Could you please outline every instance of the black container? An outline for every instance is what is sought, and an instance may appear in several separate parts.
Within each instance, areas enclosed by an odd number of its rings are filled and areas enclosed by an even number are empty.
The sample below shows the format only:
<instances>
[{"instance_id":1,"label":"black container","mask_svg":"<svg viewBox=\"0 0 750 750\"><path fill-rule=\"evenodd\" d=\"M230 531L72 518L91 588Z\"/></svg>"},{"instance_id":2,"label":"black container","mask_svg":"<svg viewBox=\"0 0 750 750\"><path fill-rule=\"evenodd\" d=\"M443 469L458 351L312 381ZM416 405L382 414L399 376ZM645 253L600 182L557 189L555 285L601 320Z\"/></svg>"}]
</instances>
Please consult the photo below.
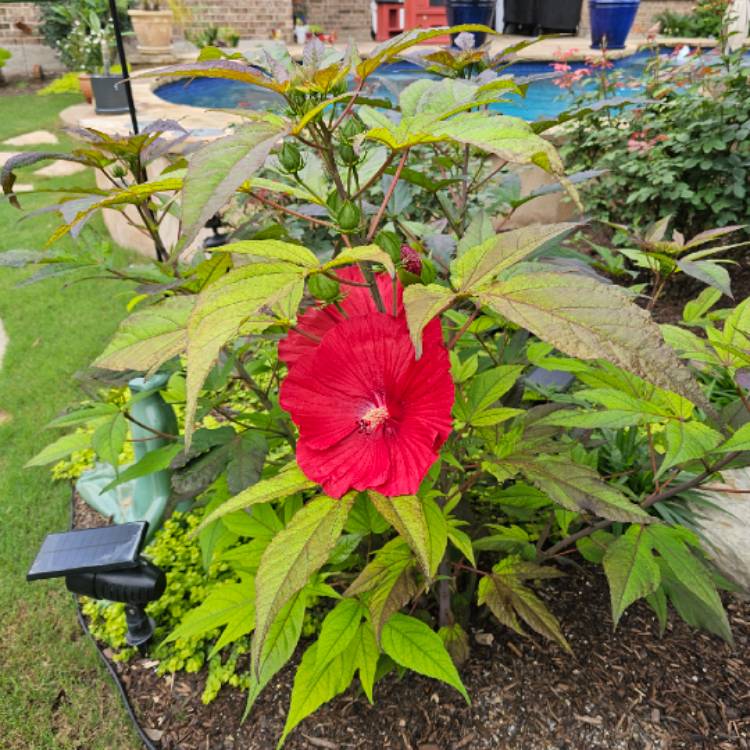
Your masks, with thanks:
<instances>
[{"instance_id":1,"label":"black container","mask_svg":"<svg viewBox=\"0 0 750 750\"><path fill-rule=\"evenodd\" d=\"M95 110L97 114L121 114L129 112L125 88L124 85L117 86L116 84L121 83L123 79L121 75L92 75L91 80L95 105Z\"/></svg>"},{"instance_id":2,"label":"black container","mask_svg":"<svg viewBox=\"0 0 750 750\"><path fill-rule=\"evenodd\" d=\"M466 24L480 24L493 28L495 11L495 0L448 0L446 5L447 21L449 26L454 26ZM486 38L486 34L481 32L471 32L474 38L475 48L483 44ZM452 41L455 42L456 35L452 35Z\"/></svg>"},{"instance_id":3,"label":"black container","mask_svg":"<svg viewBox=\"0 0 750 750\"><path fill-rule=\"evenodd\" d=\"M504 5L504 29L505 33L533 33L538 25L535 0L505 0Z\"/></svg>"},{"instance_id":4,"label":"black container","mask_svg":"<svg viewBox=\"0 0 750 750\"><path fill-rule=\"evenodd\" d=\"M536 24L544 31L576 33L580 24L582 0L536 0Z\"/></svg>"}]
</instances>

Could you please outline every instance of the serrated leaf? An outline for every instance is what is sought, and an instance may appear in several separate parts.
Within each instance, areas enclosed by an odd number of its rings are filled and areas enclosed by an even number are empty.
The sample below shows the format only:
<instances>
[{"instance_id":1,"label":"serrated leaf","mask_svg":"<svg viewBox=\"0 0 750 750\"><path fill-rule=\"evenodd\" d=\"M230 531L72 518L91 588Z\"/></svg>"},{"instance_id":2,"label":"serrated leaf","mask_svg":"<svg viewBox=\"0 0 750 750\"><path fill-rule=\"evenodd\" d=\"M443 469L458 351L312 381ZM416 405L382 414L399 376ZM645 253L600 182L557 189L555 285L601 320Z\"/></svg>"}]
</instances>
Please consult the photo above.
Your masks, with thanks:
<instances>
[{"instance_id":1,"label":"serrated leaf","mask_svg":"<svg viewBox=\"0 0 750 750\"><path fill-rule=\"evenodd\" d=\"M270 625L278 612L291 597L305 586L310 578L327 560L341 533L346 517L353 502L353 495L338 500L322 495L310 501L297 512L283 531L276 535L265 550L255 579L256 591L256 630L252 645L252 659L254 670L258 671L260 655Z\"/></svg>"},{"instance_id":2,"label":"serrated leaf","mask_svg":"<svg viewBox=\"0 0 750 750\"><path fill-rule=\"evenodd\" d=\"M204 518L196 531L199 531L217 519L239 510L289 496L315 486L302 472L295 462L289 464L275 476L257 483L246 490L224 502L221 506Z\"/></svg>"},{"instance_id":3,"label":"serrated leaf","mask_svg":"<svg viewBox=\"0 0 750 750\"><path fill-rule=\"evenodd\" d=\"M68 456L72 453L91 447L91 435L86 432L75 432L63 436L58 439L44 448L24 465L25 469L36 466L42 466L59 460Z\"/></svg>"},{"instance_id":4,"label":"serrated leaf","mask_svg":"<svg viewBox=\"0 0 750 750\"><path fill-rule=\"evenodd\" d=\"M666 469L676 465L703 458L723 441L722 435L707 425L693 420L686 422L671 420L664 428L667 448L664 458L659 468L657 476L662 475Z\"/></svg>"},{"instance_id":5,"label":"serrated leaf","mask_svg":"<svg viewBox=\"0 0 750 750\"><path fill-rule=\"evenodd\" d=\"M680 614L689 624L706 627L732 644L731 630L726 614L714 583L705 565L689 549L679 535L679 530L663 525L652 525L646 529L649 539L661 557L663 563L662 574L666 565L670 575L663 576L665 590ZM686 615L690 610L693 614L693 621ZM691 599L697 600L691 603Z\"/></svg>"},{"instance_id":6,"label":"serrated leaf","mask_svg":"<svg viewBox=\"0 0 750 750\"><path fill-rule=\"evenodd\" d=\"M327 614L322 623L317 643L317 665L322 666L332 660L347 648L357 634L364 611L359 601L351 598L344 598L338 602L334 608Z\"/></svg>"},{"instance_id":7,"label":"serrated leaf","mask_svg":"<svg viewBox=\"0 0 750 750\"><path fill-rule=\"evenodd\" d=\"M187 322L195 301L192 296L176 296L168 298L160 303L136 312L124 320L103 353L94 362L95 366L117 371L132 370L147 372L155 370L162 364L185 350L187 343Z\"/></svg>"},{"instance_id":8,"label":"serrated leaf","mask_svg":"<svg viewBox=\"0 0 750 750\"><path fill-rule=\"evenodd\" d=\"M493 567L492 574L481 579L478 588L478 603L487 605L500 622L520 634L525 635L518 621L518 615L530 627L543 636L560 644L566 651L571 652L570 646L561 631L558 621L541 600L521 582L525 579L534 577L541 578L558 576L558 572L552 569L521 561L514 557L508 557Z\"/></svg>"},{"instance_id":9,"label":"serrated leaf","mask_svg":"<svg viewBox=\"0 0 750 750\"><path fill-rule=\"evenodd\" d=\"M375 634L379 640L384 623L415 596L420 589L416 580L416 562L410 547L398 536L384 545L345 592L345 596L363 595L363 599L370 613Z\"/></svg>"},{"instance_id":10,"label":"serrated leaf","mask_svg":"<svg viewBox=\"0 0 750 750\"><path fill-rule=\"evenodd\" d=\"M534 225L494 235L480 243L464 250L451 264L451 282L455 290L461 292L475 292L493 280L499 273L524 259L548 243L562 238L579 225L572 223L547 225Z\"/></svg>"},{"instance_id":11,"label":"serrated leaf","mask_svg":"<svg viewBox=\"0 0 750 750\"><path fill-rule=\"evenodd\" d=\"M588 512L614 521L648 523L652 520L648 513L632 502L616 487L604 481L597 472L564 456L537 454L512 455L501 463L507 465L524 474L528 481L544 493L554 502L569 510Z\"/></svg>"},{"instance_id":12,"label":"serrated leaf","mask_svg":"<svg viewBox=\"0 0 750 750\"><path fill-rule=\"evenodd\" d=\"M448 529L448 538L453 545L460 551L474 567L476 564L471 537L456 526L449 520Z\"/></svg>"},{"instance_id":13,"label":"serrated leaf","mask_svg":"<svg viewBox=\"0 0 750 750\"><path fill-rule=\"evenodd\" d=\"M345 265L363 262L375 262L384 266L392 278L395 276L395 268L392 260L390 256L378 246L374 245L359 246L351 248L345 248L333 259L327 262L323 265L323 269L326 270Z\"/></svg>"},{"instance_id":14,"label":"serrated leaf","mask_svg":"<svg viewBox=\"0 0 750 750\"><path fill-rule=\"evenodd\" d=\"M649 537L642 527L634 525L609 545L603 557L603 567L609 583L614 626L616 627L624 610L638 599L645 597L657 590L661 581L660 571L652 553L652 545Z\"/></svg>"},{"instance_id":15,"label":"serrated leaf","mask_svg":"<svg viewBox=\"0 0 750 750\"><path fill-rule=\"evenodd\" d=\"M664 341L658 327L647 312L634 304L631 298L621 289L579 275L544 271L531 274L521 273L488 288L479 295L480 301L516 324L528 330L568 355L584 359L604 359L666 390L680 394L697 405L708 406L706 399L693 377L674 352Z\"/></svg>"},{"instance_id":16,"label":"serrated leaf","mask_svg":"<svg viewBox=\"0 0 750 750\"><path fill-rule=\"evenodd\" d=\"M128 433L128 422L123 414L119 413L99 426L94 432L91 438L91 445L101 460L114 466L118 466L121 451Z\"/></svg>"},{"instance_id":17,"label":"serrated leaf","mask_svg":"<svg viewBox=\"0 0 750 750\"><path fill-rule=\"evenodd\" d=\"M119 412L119 406L109 403L96 403L91 406L69 412L56 418L46 425L46 428L63 428L88 423L99 423L103 417L109 417Z\"/></svg>"},{"instance_id":18,"label":"serrated leaf","mask_svg":"<svg viewBox=\"0 0 750 750\"><path fill-rule=\"evenodd\" d=\"M495 236L495 231L490 216L485 210L480 208L473 216L469 224L458 242L456 249L456 256L460 257L471 248L478 246L491 239ZM430 79L419 79L415 83L425 82Z\"/></svg>"},{"instance_id":19,"label":"serrated leaf","mask_svg":"<svg viewBox=\"0 0 750 750\"><path fill-rule=\"evenodd\" d=\"M387 530L389 525L377 511L365 494L361 493L357 497L348 517L345 526L345 530L351 533L364 536L371 534L381 534Z\"/></svg>"},{"instance_id":20,"label":"serrated leaf","mask_svg":"<svg viewBox=\"0 0 750 750\"><path fill-rule=\"evenodd\" d=\"M494 404L513 387L524 369L523 365L503 365L484 372L474 377L471 381L465 400L459 396L456 402L454 409L457 418L469 424L479 425L482 416L486 414L490 408ZM513 417L519 410L507 409L504 414L498 415L503 419ZM502 419L492 419L489 424L498 423Z\"/></svg>"},{"instance_id":21,"label":"serrated leaf","mask_svg":"<svg viewBox=\"0 0 750 750\"><path fill-rule=\"evenodd\" d=\"M677 267L684 273L718 290L727 296L732 297L731 286L731 279L728 270L722 265L718 263L704 260L692 261L683 259L677 261Z\"/></svg>"},{"instance_id":22,"label":"serrated leaf","mask_svg":"<svg viewBox=\"0 0 750 750\"><path fill-rule=\"evenodd\" d=\"M102 492L106 492L114 488L119 485L156 472L168 469L171 462L183 447L178 443L169 443L146 453L142 458L119 473L118 477L105 487L103 488Z\"/></svg>"},{"instance_id":23,"label":"serrated leaf","mask_svg":"<svg viewBox=\"0 0 750 750\"><path fill-rule=\"evenodd\" d=\"M313 269L319 266L318 258L308 249L301 245L270 239L262 240L246 240L230 243L215 249L215 252L223 252L240 254L251 259L261 261L278 261L291 264L306 269Z\"/></svg>"},{"instance_id":24,"label":"serrated leaf","mask_svg":"<svg viewBox=\"0 0 750 750\"><path fill-rule=\"evenodd\" d=\"M251 430L247 430L236 437L228 445L227 483L229 491L235 496L250 486L259 481L268 451L268 445L266 439L261 433Z\"/></svg>"},{"instance_id":25,"label":"serrated leaf","mask_svg":"<svg viewBox=\"0 0 750 750\"><path fill-rule=\"evenodd\" d=\"M306 651L296 671L289 707L283 732L277 748L281 747L289 733L305 718L348 687L353 679L355 667L354 651L351 647L336 657L330 662L319 665L317 652L318 644L314 642Z\"/></svg>"},{"instance_id":26,"label":"serrated leaf","mask_svg":"<svg viewBox=\"0 0 750 750\"><path fill-rule=\"evenodd\" d=\"M421 620L401 613L394 613L385 624L382 631L381 644L384 652L401 666L426 676L440 680L453 687L470 703L470 699L450 656L439 636Z\"/></svg>"},{"instance_id":27,"label":"serrated leaf","mask_svg":"<svg viewBox=\"0 0 750 750\"><path fill-rule=\"evenodd\" d=\"M262 331L274 322L274 317L268 314L268 310L280 305L296 310L304 292L303 270L290 264L280 263L256 263L234 269L209 287L200 295L188 322L188 340L187 353L188 365L186 389L187 399L185 418L185 443L189 448L199 391L222 347L241 332Z\"/></svg>"},{"instance_id":28,"label":"serrated leaf","mask_svg":"<svg viewBox=\"0 0 750 750\"><path fill-rule=\"evenodd\" d=\"M370 490L368 494L373 504L380 513L397 531L409 545L415 554L426 577L433 578L444 554L447 541L447 526L444 516L434 501L429 498L420 498L413 495L388 498Z\"/></svg>"},{"instance_id":29,"label":"serrated leaf","mask_svg":"<svg viewBox=\"0 0 750 750\"><path fill-rule=\"evenodd\" d=\"M226 645L251 632L254 626L254 589L250 578L238 583L225 583L216 585L205 600L197 607L189 611L182 619L179 626L171 632L164 642L169 643L177 640L201 637L213 631L223 627L224 631L211 650L214 654Z\"/></svg>"},{"instance_id":30,"label":"serrated leaf","mask_svg":"<svg viewBox=\"0 0 750 750\"><path fill-rule=\"evenodd\" d=\"M586 537L576 540L576 547L583 558L588 561L600 565L609 546L614 539L614 535L609 532L599 530Z\"/></svg>"},{"instance_id":31,"label":"serrated leaf","mask_svg":"<svg viewBox=\"0 0 750 750\"><path fill-rule=\"evenodd\" d=\"M405 289L403 296L404 305L410 336L415 349L417 359L421 358L422 348L422 332L425 326L440 312L448 307L454 299L455 295L448 288L434 284L424 285L414 284Z\"/></svg>"},{"instance_id":32,"label":"serrated leaf","mask_svg":"<svg viewBox=\"0 0 750 750\"><path fill-rule=\"evenodd\" d=\"M280 611L271 625L261 655L259 672L258 676L251 668L249 675L250 681L246 706L243 716L244 721L262 691L274 675L289 661L295 650L302 632L306 605L305 591L304 590L292 598Z\"/></svg>"},{"instance_id":33,"label":"serrated leaf","mask_svg":"<svg viewBox=\"0 0 750 750\"><path fill-rule=\"evenodd\" d=\"M380 656L380 650L369 622L364 621L360 625L353 640L354 650L354 661L363 690L371 704L373 703L373 689L376 677L378 661Z\"/></svg>"},{"instance_id":34,"label":"serrated leaf","mask_svg":"<svg viewBox=\"0 0 750 750\"><path fill-rule=\"evenodd\" d=\"M237 126L232 134L209 142L191 156L184 182L182 197L182 224L181 247L188 247L199 231L212 216L224 206L246 179L261 168L275 143L287 132L288 126L279 122L262 121Z\"/></svg>"},{"instance_id":35,"label":"serrated leaf","mask_svg":"<svg viewBox=\"0 0 750 750\"><path fill-rule=\"evenodd\" d=\"M750 423L746 423L737 429L733 435L726 441L714 449L717 452L724 452L745 451L750 450Z\"/></svg>"}]
</instances>

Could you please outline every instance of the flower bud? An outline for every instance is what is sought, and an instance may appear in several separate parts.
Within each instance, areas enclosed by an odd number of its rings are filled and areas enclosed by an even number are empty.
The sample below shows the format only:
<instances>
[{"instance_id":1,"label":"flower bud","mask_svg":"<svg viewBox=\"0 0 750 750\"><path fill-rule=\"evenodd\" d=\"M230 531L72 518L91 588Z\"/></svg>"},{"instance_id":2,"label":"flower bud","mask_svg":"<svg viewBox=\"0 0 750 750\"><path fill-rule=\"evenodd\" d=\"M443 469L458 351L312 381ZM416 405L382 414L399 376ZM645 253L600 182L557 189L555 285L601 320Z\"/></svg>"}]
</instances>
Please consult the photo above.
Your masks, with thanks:
<instances>
[{"instance_id":1,"label":"flower bud","mask_svg":"<svg viewBox=\"0 0 750 750\"><path fill-rule=\"evenodd\" d=\"M339 145L338 152L340 158L343 164L347 166L355 165L360 160L355 150L352 145L346 142L344 142Z\"/></svg>"},{"instance_id":2,"label":"flower bud","mask_svg":"<svg viewBox=\"0 0 750 750\"><path fill-rule=\"evenodd\" d=\"M351 232L356 230L360 227L361 214L360 210L352 201L345 201L337 214L337 223L341 230L345 232Z\"/></svg>"},{"instance_id":3,"label":"flower bud","mask_svg":"<svg viewBox=\"0 0 750 750\"><path fill-rule=\"evenodd\" d=\"M302 157L298 147L293 143L287 141L283 144L278 156L279 161L282 167L289 173L296 173L300 171L303 165Z\"/></svg>"},{"instance_id":4,"label":"flower bud","mask_svg":"<svg viewBox=\"0 0 750 750\"><path fill-rule=\"evenodd\" d=\"M415 276L420 276L422 269L422 258L418 252L408 244L402 244L400 248L400 260L404 269Z\"/></svg>"},{"instance_id":5,"label":"flower bud","mask_svg":"<svg viewBox=\"0 0 750 750\"><path fill-rule=\"evenodd\" d=\"M319 300L328 302L332 301L338 297L340 292L340 287L339 282L323 274L319 273L309 277L308 282L308 290L311 295Z\"/></svg>"}]
</instances>

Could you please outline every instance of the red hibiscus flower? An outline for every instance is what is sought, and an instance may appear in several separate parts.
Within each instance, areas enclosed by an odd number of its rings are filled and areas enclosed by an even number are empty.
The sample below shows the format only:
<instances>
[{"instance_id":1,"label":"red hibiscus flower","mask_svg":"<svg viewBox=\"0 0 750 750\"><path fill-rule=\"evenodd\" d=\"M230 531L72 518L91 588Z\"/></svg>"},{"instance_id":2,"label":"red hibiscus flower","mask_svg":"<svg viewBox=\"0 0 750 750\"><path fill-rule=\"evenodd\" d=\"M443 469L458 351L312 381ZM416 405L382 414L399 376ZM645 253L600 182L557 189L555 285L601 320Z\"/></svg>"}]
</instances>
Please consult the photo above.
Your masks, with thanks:
<instances>
[{"instance_id":1,"label":"red hibiscus flower","mask_svg":"<svg viewBox=\"0 0 750 750\"><path fill-rule=\"evenodd\" d=\"M303 333L292 331L279 343L278 358L290 367L301 356L310 352L316 348L319 340L332 328L347 319L334 305L324 305L311 308L298 318L297 329ZM341 291L345 298L339 304L348 318L375 313L377 310L369 289L365 287L348 285L342 282ZM392 279L386 274L379 274L376 278L382 299L388 311L392 310ZM344 282L364 283L363 275L357 267L353 266L338 270L337 275ZM402 312L401 291L399 287L398 314Z\"/></svg>"},{"instance_id":2,"label":"red hibiscus flower","mask_svg":"<svg viewBox=\"0 0 750 750\"><path fill-rule=\"evenodd\" d=\"M321 484L327 495L339 498L352 488L359 491L372 489L390 497L415 493L452 429L451 410L455 395L447 351L443 343L439 320L434 320L425 330L423 356L417 361L404 318L371 311L363 315L343 319L329 327L319 344L309 347L297 357L281 387L280 402L298 427L297 462L307 477Z\"/></svg>"}]
</instances>

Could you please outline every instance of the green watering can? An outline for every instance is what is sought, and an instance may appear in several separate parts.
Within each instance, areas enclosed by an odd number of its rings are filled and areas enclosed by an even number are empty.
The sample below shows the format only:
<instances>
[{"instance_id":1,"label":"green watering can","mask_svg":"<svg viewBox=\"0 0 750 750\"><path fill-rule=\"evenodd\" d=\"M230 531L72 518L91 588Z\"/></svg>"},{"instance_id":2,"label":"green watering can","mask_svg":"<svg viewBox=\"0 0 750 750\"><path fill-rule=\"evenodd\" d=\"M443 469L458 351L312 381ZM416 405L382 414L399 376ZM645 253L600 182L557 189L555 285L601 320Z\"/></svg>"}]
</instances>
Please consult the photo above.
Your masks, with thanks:
<instances>
[{"instance_id":1,"label":"green watering can","mask_svg":"<svg viewBox=\"0 0 750 750\"><path fill-rule=\"evenodd\" d=\"M76 484L76 490L86 503L106 517L111 517L116 524L147 520L149 539L160 526L171 491L169 470L158 471L121 484L110 490L103 491L117 476L114 466L104 463L97 463L95 468L82 474ZM149 379L135 378L127 383L133 395L149 393L133 402L129 410L132 417L146 427L130 422L130 431L133 441L136 462L150 452L167 444L168 440L155 434L145 427L167 434L177 434L177 421L172 407L163 400L159 391L168 381L169 375L165 373L158 373ZM123 471L128 466L121 466L118 470Z\"/></svg>"}]
</instances>

